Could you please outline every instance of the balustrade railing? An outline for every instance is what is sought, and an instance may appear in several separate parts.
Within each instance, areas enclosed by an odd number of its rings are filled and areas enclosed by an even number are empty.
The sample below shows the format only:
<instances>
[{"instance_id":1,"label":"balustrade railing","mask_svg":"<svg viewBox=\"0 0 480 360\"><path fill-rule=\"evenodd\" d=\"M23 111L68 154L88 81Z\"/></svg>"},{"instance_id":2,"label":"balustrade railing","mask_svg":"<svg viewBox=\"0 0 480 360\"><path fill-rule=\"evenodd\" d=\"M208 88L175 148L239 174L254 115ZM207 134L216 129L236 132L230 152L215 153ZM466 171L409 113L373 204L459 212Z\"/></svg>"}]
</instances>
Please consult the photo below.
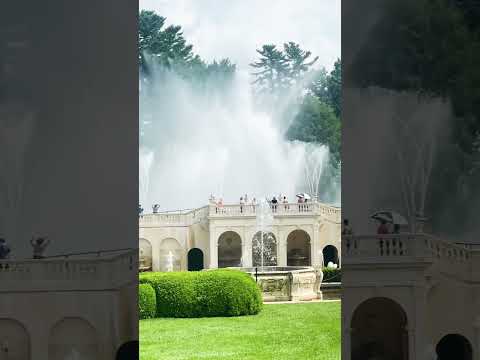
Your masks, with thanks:
<instances>
[{"instance_id":1,"label":"balustrade railing","mask_svg":"<svg viewBox=\"0 0 480 360\"><path fill-rule=\"evenodd\" d=\"M140 216L139 221L140 226L174 225L187 226L204 220L209 217L244 216L256 216L258 205L246 204L247 205L231 204L219 206L214 203L204 207L186 212L148 214ZM291 215L320 215L334 222L340 223L341 212L340 208L336 208L322 203L313 202L311 203L279 203L274 205L270 205L274 216Z\"/></svg>"},{"instance_id":2,"label":"balustrade railing","mask_svg":"<svg viewBox=\"0 0 480 360\"><path fill-rule=\"evenodd\" d=\"M208 217L209 209L207 205L203 207L198 209L190 210L186 212L176 212L156 213L141 215L139 218L139 222L140 226L154 226L159 224L166 225L190 225L199 222L203 219Z\"/></svg>"},{"instance_id":3,"label":"balustrade railing","mask_svg":"<svg viewBox=\"0 0 480 360\"><path fill-rule=\"evenodd\" d=\"M343 264L376 264L393 262L398 263L424 262L434 264L439 267L445 272L466 277L468 274L472 250L467 247L442 240L426 234L389 234L387 235L357 235L345 236L342 239L342 254Z\"/></svg>"},{"instance_id":4,"label":"balustrade railing","mask_svg":"<svg viewBox=\"0 0 480 360\"><path fill-rule=\"evenodd\" d=\"M60 290L65 289L88 289L93 285L101 289L113 287L130 282L136 279L138 270L138 250L130 249L113 255L99 256L93 254L88 258L56 257L33 260L0 260L0 281L1 285L0 292L15 289L21 289L26 283L29 288Z\"/></svg>"},{"instance_id":5,"label":"balustrade railing","mask_svg":"<svg viewBox=\"0 0 480 360\"><path fill-rule=\"evenodd\" d=\"M341 209L319 203L313 202L311 203L285 203L271 204L270 206L274 215L293 215L297 214L301 215L308 214L320 214L324 216L337 217L340 219ZM221 206L215 205L210 205L210 216L240 216L244 215L249 216L254 216L256 213L258 205L247 204L247 205L234 204L232 205L225 205Z\"/></svg>"}]
</instances>

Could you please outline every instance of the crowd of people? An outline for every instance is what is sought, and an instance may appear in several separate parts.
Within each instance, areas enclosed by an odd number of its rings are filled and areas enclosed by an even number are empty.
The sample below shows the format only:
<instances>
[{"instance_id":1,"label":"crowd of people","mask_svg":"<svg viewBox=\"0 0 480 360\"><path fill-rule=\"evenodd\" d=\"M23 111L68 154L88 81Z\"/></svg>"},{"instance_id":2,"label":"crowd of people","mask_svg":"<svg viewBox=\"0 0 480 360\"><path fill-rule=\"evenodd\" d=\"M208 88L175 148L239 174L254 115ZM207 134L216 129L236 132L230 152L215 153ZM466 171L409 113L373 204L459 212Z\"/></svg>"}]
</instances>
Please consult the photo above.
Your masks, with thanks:
<instances>
[{"instance_id":1,"label":"crowd of people","mask_svg":"<svg viewBox=\"0 0 480 360\"><path fill-rule=\"evenodd\" d=\"M273 211L276 211L279 204L283 204L283 205L287 211L289 208L289 202L287 196L280 194L278 197L274 196L270 199L266 199ZM242 195L239 200L241 214L250 206L254 212L257 204L257 200L255 197L249 198L248 194ZM224 205L223 198L216 199L212 194L210 197L210 203L215 204L216 212L222 212ZM300 205L308 202L308 198L301 197L299 196L297 201Z\"/></svg>"},{"instance_id":2,"label":"crowd of people","mask_svg":"<svg viewBox=\"0 0 480 360\"><path fill-rule=\"evenodd\" d=\"M46 249L50 243L50 240L43 237L39 237L35 238L33 236L30 241L33 251L33 259L41 259L45 258L44 253ZM0 259L7 259L10 257L11 251L10 247L4 238L0 238Z\"/></svg>"},{"instance_id":3,"label":"crowd of people","mask_svg":"<svg viewBox=\"0 0 480 360\"><path fill-rule=\"evenodd\" d=\"M280 194L278 197L274 196L270 199L267 200L271 207L274 212L277 208L278 204L284 204L286 210L290 209L289 208L289 201L285 195ZM240 206L240 210L243 214L244 209L248 206L252 206L254 212L257 204L257 200L255 197L249 198L247 193L246 195L241 196L239 202ZM215 204L217 211L224 208L224 202L222 197L216 199L214 195L210 195L210 203ZM308 202L308 198L300 196L297 196L297 204L303 204ZM161 205L155 203L152 207L152 213L157 214ZM138 206L138 213L141 218L144 213L144 209L140 203Z\"/></svg>"}]
</instances>

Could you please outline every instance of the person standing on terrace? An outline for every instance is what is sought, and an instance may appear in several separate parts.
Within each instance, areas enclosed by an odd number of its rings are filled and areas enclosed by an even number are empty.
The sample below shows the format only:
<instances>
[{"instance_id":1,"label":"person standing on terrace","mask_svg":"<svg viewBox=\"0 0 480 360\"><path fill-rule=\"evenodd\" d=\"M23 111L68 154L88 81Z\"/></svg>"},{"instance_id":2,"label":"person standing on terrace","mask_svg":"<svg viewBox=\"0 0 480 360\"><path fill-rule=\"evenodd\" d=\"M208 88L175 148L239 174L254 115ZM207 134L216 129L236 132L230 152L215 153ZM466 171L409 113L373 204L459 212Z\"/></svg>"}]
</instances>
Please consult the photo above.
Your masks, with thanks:
<instances>
[{"instance_id":1,"label":"person standing on terrace","mask_svg":"<svg viewBox=\"0 0 480 360\"><path fill-rule=\"evenodd\" d=\"M242 197L240 197L240 212L243 213L243 208L246 203L245 202L244 198Z\"/></svg>"},{"instance_id":2,"label":"person standing on terrace","mask_svg":"<svg viewBox=\"0 0 480 360\"><path fill-rule=\"evenodd\" d=\"M254 197L251 202L253 212L255 212L256 208L256 206L257 202L255 197Z\"/></svg>"},{"instance_id":3,"label":"person standing on terrace","mask_svg":"<svg viewBox=\"0 0 480 360\"><path fill-rule=\"evenodd\" d=\"M348 219L344 219L343 222L342 231L342 235L352 235L353 233L353 231L350 225L349 226L349 221Z\"/></svg>"},{"instance_id":4,"label":"person standing on terrace","mask_svg":"<svg viewBox=\"0 0 480 360\"><path fill-rule=\"evenodd\" d=\"M216 213L223 212L223 200L221 197L216 204Z\"/></svg>"},{"instance_id":5,"label":"person standing on terrace","mask_svg":"<svg viewBox=\"0 0 480 360\"><path fill-rule=\"evenodd\" d=\"M33 258L36 259L41 259L45 257L43 255L46 248L49 244L51 240L45 240L47 239L41 237L36 239L36 240L32 237L31 241L30 242L33 248Z\"/></svg>"},{"instance_id":6,"label":"person standing on terrace","mask_svg":"<svg viewBox=\"0 0 480 360\"><path fill-rule=\"evenodd\" d=\"M7 259L9 255L11 250L10 249L6 242L6 240L2 238L0 238L0 260L3 259Z\"/></svg>"},{"instance_id":7,"label":"person standing on terrace","mask_svg":"<svg viewBox=\"0 0 480 360\"><path fill-rule=\"evenodd\" d=\"M377 230L377 234L389 234L389 230L386 221L382 219L380 224Z\"/></svg>"},{"instance_id":8,"label":"person standing on terrace","mask_svg":"<svg viewBox=\"0 0 480 360\"><path fill-rule=\"evenodd\" d=\"M278 201L274 195L271 202L273 212L276 212L277 206Z\"/></svg>"}]
</instances>

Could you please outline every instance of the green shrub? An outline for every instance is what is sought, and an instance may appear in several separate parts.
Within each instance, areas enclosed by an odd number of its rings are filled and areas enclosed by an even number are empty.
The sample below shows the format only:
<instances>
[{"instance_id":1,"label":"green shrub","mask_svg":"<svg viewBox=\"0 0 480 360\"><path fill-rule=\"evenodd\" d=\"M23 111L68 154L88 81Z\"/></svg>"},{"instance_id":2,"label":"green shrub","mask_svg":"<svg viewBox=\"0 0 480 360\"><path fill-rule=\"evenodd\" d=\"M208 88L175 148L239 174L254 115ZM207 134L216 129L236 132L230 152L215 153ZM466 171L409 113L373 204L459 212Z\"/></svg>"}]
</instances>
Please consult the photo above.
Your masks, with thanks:
<instances>
[{"instance_id":1,"label":"green shrub","mask_svg":"<svg viewBox=\"0 0 480 360\"><path fill-rule=\"evenodd\" d=\"M259 313L262 307L262 296L258 286L249 274L236 270L221 269L208 271L192 272L146 273L140 275L140 283L149 284L155 289L157 306L156 317L183 317L188 318L199 317L232 316L251 315Z\"/></svg>"},{"instance_id":2,"label":"green shrub","mask_svg":"<svg viewBox=\"0 0 480 360\"><path fill-rule=\"evenodd\" d=\"M139 310L139 315L140 319L154 318L156 314L156 296L155 291L151 285L142 282L139 286L138 302Z\"/></svg>"},{"instance_id":3,"label":"green shrub","mask_svg":"<svg viewBox=\"0 0 480 360\"><path fill-rule=\"evenodd\" d=\"M323 274L323 278L322 282L326 283L335 282L341 282L341 268L333 269L327 268L323 268L322 270Z\"/></svg>"}]
</instances>

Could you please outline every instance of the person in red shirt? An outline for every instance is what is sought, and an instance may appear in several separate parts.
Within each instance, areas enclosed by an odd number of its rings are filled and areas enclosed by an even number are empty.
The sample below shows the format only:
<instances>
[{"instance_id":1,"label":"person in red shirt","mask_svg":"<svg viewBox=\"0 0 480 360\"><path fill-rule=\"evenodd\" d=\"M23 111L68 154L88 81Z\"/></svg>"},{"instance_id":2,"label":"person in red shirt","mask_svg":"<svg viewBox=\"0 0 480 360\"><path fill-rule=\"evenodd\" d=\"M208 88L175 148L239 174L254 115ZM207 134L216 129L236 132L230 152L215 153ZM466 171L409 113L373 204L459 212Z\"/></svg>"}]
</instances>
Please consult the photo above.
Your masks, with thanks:
<instances>
[{"instance_id":1,"label":"person in red shirt","mask_svg":"<svg viewBox=\"0 0 480 360\"><path fill-rule=\"evenodd\" d=\"M388 228L385 220L381 220L381 222L377 230L377 234L389 234L389 230Z\"/></svg>"}]
</instances>

